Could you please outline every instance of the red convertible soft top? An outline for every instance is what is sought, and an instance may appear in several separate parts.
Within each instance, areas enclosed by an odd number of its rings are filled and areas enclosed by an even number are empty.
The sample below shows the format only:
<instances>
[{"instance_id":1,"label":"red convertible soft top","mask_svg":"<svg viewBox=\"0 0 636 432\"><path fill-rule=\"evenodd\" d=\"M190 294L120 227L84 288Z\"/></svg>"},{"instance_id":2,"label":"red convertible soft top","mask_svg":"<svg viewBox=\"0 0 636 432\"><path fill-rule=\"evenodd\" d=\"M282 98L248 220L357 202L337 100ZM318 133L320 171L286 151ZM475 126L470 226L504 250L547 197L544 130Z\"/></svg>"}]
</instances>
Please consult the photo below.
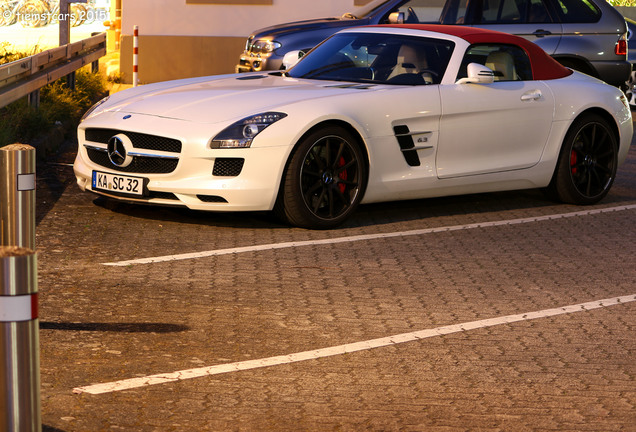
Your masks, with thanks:
<instances>
[{"instance_id":1,"label":"red convertible soft top","mask_svg":"<svg viewBox=\"0 0 636 432\"><path fill-rule=\"evenodd\" d=\"M523 38L509 34L495 31L463 26L421 24L415 25L381 25L376 27L382 27L403 28L434 32L445 34L461 38L472 44L483 43L493 43L517 45L526 51L530 59L533 72L533 80L551 80L565 77L571 75L572 71L563 66L551 57L542 49L537 45Z\"/></svg>"}]
</instances>

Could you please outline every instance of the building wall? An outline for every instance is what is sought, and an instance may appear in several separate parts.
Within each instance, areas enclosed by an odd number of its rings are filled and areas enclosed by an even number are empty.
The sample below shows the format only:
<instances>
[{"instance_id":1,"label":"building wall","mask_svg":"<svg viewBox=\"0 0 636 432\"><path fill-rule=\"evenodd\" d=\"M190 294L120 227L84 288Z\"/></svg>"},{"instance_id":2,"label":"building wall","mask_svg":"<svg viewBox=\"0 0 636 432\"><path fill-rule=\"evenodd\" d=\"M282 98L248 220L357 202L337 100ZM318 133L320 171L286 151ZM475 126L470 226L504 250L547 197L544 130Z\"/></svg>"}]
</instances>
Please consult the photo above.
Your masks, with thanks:
<instances>
[{"instance_id":1,"label":"building wall","mask_svg":"<svg viewBox=\"0 0 636 432\"><path fill-rule=\"evenodd\" d=\"M122 0L122 23L120 69L124 82L132 82L132 35L135 24L139 27L139 82L146 83L198 76L232 73L245 44L246 39L252 31L266 26L303 19L337 16L349 11L354 12L360 6L367 4L369 0L156 0Z\"/></svg>"}]
</instances>

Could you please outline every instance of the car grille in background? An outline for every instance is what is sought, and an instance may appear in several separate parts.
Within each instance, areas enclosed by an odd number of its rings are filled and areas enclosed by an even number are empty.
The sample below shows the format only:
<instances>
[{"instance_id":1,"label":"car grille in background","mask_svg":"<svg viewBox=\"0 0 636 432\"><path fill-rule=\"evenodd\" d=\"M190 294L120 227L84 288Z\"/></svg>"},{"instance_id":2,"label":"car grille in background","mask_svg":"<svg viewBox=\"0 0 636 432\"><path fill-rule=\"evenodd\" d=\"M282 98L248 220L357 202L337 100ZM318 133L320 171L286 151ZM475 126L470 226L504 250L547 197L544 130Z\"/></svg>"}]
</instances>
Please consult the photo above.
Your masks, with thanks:
<instances>
[{"instance_id":1,"label":"car grille in background","mask_svg":"<svg viewBox=\"0 0 636 432\"><path fill-rule=\"evenodd\" d=\"M217 158L214 165L213 172L214 176L229 176L233 177L237 176L241 173L244 163L244 158Z\"/></svg>"},{"instance_id":2,"label":"car grille in background","mask_svg":"<svg viewBox=\"0 0 636 432\"><path fill-rule=\"evenodd\" d=\"M130 139L135 148L141 148L151 150L180 153L182 148L182 143L178 140L159 136L140 133L123 131L111 129L97 128L89 128L85 130L85 137L87 141L102 143L107 144L110 138L118 134L122 133Z\"/></svg>"},{"instance_id":3,"label":"car grille in background","mask_svg":"<svg viewBox=\"0 0 636 432\"><path fill-rule=\"evenodd\" d=\"M178 163L178 159L169 159L150 157L135 156L131 164L125 167L120 167L113 164L110 160L107 152L94 149L95 148L87 148L87 153L90 160L96 164L113 170L127 173L154 174L164 174L173 172L176 168Z\"/></svg>"}]
</instances>

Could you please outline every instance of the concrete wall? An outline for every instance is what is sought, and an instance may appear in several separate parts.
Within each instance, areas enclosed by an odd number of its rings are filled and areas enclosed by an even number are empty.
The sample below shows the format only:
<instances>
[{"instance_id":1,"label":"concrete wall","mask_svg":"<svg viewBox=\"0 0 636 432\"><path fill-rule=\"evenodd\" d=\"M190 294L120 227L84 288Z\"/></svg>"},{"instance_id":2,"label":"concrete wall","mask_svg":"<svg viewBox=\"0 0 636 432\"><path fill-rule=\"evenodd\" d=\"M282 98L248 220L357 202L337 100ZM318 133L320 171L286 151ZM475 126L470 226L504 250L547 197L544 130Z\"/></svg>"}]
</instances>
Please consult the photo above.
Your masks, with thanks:
<instances>
[{"instance_id":1,"label":"concrete wall","mask_svg":"<svg viewBox=\"0 0 636 432\"><path fill-rule=\"evenodd\" d=\"M139 26L139 82L144 83L215 74L232 73L245 44L247 36L254 30L271 25L297 20L341 15L346 12L354 12L360 6L367 4L369 0L156 0L122 0L122 27L120 69L124 82L130 83L132 76L132 36L134 24Z\"/></svg>"}]
</instances>

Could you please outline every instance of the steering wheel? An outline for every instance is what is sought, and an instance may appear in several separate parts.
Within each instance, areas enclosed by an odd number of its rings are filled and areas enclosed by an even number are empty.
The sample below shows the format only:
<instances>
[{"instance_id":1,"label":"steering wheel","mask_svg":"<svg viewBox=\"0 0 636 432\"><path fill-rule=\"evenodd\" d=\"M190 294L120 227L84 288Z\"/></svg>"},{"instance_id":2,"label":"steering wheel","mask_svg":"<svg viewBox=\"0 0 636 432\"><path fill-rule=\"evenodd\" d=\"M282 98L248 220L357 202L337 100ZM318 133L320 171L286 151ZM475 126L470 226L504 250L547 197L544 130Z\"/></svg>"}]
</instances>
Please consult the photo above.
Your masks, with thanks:
<instances>
[{"instance_id":1,"label":"steering wheel","mask_svg":"<svg viewBox=\"0 0 636 432\"><path fill-rule=\"evenodd\" d=\"M413 18L415 23L419 23L419 19L416 14L413 8L412 7L408 7L408 10L409 16L406 21L407 22L413 22L411 21Z\"/></svg>"},{"instance_id":2,"label":"steering wheel","mask_svg":"<svg viewBox=\"0 0 636 432\"><path fill-rule=\"evenodd\" d=\"M371 74L371 80L375 80L375 76L377 71L376 70L373 66L369 66L368 68Z\"/></svg>"},{"instance_id":3,"label":"steering wheel","mask_svg":"<svg viewBox=\"0 0 636 432\"><path fill-rule=\"evenodd\" d=\"M439 73L433 70L427 69L423 69L418 72L420 74L422 74L427 73L437 78L439 77Z\"/></svg>"},{"instance_id":4,"label":"steering wheel","mask_svg":"<svg viewBox=\"0 0 636 432\"><path fill-rule=\"evenodd\" d=\"M430 75L434 82L438 82L439 77L439 73L438 73L435 71L428 69L423 69L418 72L420 76L424 77L426 74Z\"/></svg>"}]
</instances>

